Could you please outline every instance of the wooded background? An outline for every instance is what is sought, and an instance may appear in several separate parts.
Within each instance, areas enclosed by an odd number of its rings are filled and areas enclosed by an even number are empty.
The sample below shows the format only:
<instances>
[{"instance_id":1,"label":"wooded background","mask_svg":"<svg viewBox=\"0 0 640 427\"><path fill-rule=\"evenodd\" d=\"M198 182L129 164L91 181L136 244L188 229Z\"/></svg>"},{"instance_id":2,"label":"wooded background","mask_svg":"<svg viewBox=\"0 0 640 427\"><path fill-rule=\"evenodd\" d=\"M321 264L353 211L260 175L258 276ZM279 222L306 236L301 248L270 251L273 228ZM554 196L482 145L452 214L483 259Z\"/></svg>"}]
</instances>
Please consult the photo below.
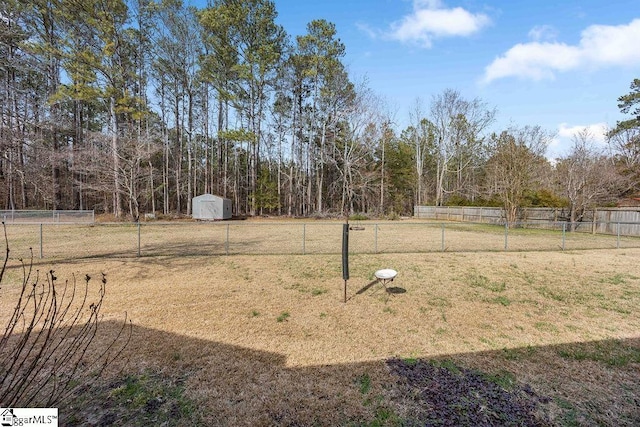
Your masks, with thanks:
<instances>
[{"instance_id":1,"label":"wooded background","mask_svg":"<svg viewBox=\"0 0 640 427\"><path fill-rule=\"evenodd\" d=\"M320 19L308 23L306 35L291 37L275 21L278 12L269 0L213 0L204 10L183 6L180 1L122 0L4 0L0 6L0 207L7 209L88 209L134 219L147 212L169 215L191 214L191 197L208 192L232 199L235 215L273 214L295 216L359 213L376 216L411 214L414 205L501 205L512 219L522 206L561 206L569 208L571 221L579 221L587 208L638 196L640 177L640 80L633 80L630 93L618 99L620 110L632 116L607 134L607 147L598 146L587 130L576 136L570 153L551 162L544 154L554 134L534 124L514 125L498 132L493 128L498 110L480 99L470 99L450 88L439 94L419 94L430 100L410 106L411 125L399 130L389 107L362 81L353 81L342 61L346 50L332 23Z\"/></svg>"}]
</instances>

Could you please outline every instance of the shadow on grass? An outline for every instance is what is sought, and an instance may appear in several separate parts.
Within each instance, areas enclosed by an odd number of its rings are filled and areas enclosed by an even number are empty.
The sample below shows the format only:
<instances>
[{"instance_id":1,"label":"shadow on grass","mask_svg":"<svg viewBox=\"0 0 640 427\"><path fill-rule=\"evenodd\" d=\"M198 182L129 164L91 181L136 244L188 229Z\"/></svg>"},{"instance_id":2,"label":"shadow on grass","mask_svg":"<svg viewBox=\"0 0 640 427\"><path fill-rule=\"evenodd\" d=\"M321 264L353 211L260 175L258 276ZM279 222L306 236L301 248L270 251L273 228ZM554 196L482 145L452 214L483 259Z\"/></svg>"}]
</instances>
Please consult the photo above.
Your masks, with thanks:
<instances>
[{"instance_id":1,"label":"shadow on grass","mask_svg":"<svg viewBox=\"0 0 640 427\"><path fill-rule=\"evenodd\" d=\"M380 283L380 286L383 286L382 285L378 279L375 279L360 289L354 294L356 295L360 295L364 293L368 290L375 285Z\"/></svg>"},{"instance_id":2,"label":"shadow on grass","mask_svg":"<svg viewBox=\"0 0 640 427\"><path fill-rule=\"evenodd\" d=\"M364 293L369 290L376 285L379 285L379 287L376 287L372 293L374 296L381 288L386 294L391 295L403 294L407 292L405 288L397 287L398 286L391 287L385 286L379 279L375 279L363 287L358 290L353 296L348 298L350 300L357 295L360 295Z\"/></svg>"},{"instance_id":3,"label":"shadow on grass","mask_svg":"<svg viewBox=\"0 0 640 427\"><path fill-rule=\"evenodd\" d=\"M200 339L134 325L132 341L126 351L129 362L122 371L114 372L95 387L83 391L71 405L60 409L61 425L246 425L259 426L282 425L399 425L507 425L528 426L563 425L640 425L640 338L577 343L449 355L435 358L410 358L315 366L289 367L285 355ZM108 335L122 325L116 322L102 322L99 329Z\"/></svg>"}]
</instances>

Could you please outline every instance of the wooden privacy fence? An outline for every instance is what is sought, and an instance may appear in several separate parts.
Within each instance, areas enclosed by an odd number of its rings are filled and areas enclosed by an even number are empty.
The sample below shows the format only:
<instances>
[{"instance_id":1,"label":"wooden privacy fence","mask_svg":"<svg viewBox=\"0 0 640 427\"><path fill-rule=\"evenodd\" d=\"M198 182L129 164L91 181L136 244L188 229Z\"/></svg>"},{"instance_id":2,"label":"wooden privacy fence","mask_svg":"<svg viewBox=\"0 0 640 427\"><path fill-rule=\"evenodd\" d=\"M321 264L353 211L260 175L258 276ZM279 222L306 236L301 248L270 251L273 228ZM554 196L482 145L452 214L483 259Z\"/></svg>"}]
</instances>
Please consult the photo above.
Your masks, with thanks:
<instances>
[{"instance_id":1,"label":"wooden privacy fence","mask_svg":"<svg viewBox=\"0 0 640 427\"><path fill-rule=\"evenodd\" d=\"M575 231L590 232L596 234L619 234L623 236L640 236L640 208L634 207L627 208L599 208L587 211L580 222L574 223L568 228ZM414 206L414 214L415 218L443 221L473 222L504 225L505 221L504 209L492 207L458 206ZM521 208L518 217L518 223L541 227L547 225L551 228L557 228L557 222L565 222L569 225L569 213L567 209L559 208Z\"/></svg>"},{"instance_id":2,"label":"wooden privacy fence","mask_svg":"<svg viewBox=\"0 0 640 427\"><path fill-rule=\"evenodd\" d=\"M599 208L587 211L579 222L573 224L567 228L577 231L626 236L640 236L640 207L630 207L628 208ZM473 222L504 225L505 221L504 209L496 207L468 207L446 206L414 206L414 214L415 218L443 221ZM569 211L565 208L522 208L519 212L518 223L533 225L541 227L557 228L558 222L565 222L569 224Z\"/></svg>"}]
</instances>

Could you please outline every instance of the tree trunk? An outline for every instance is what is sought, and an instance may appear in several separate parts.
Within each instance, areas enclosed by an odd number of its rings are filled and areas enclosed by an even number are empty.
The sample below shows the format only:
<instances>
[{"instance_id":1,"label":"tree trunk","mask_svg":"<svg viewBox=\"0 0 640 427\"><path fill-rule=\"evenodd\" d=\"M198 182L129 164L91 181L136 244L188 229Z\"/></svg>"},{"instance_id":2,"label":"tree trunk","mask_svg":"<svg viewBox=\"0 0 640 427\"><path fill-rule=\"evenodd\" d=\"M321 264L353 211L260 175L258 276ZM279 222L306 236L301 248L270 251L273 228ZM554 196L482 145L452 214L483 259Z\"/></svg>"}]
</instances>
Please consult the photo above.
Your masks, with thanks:
<instances>
[{"instance_id":1,"label":"tree trunk","mask_svg":"<svg viewBox=\"0 0 640 427\"><path fill-rule=\"evenodd\" d=\"M187 181L187 191L186 212L187 216L191 216L191 202L193 195L192 177L194 176L193 163L193 97L190 91L188 94L187 100L188 104L188 116L187 123L188 121L187 142L187 159L188 163L187 170L188 174Z\"/></svg>"},{"instance_id":2,"label":"tree trunk","mask_svg":"<svg viewBox=\"0 0 640 427\"><path fill-rule=\"evenodd\" d=\"M118 124L115 106L115 99L111 96L110 101L111 133L112 132L111 144L113 164L112 167L114 183L113 198L113 210L115 217L120 217L122 213L121 197L121 193L120 164L118 149Z\"/></svg>"},{"instance_id":3,"label":"tree trunk","mask_svg":"<svg viewBox=\"0 0 640 427\"><path fill-rule=\"evenodd\" d=\"M380 189L379 214L385 214L384 203L384 187L385 165L385 157L386 135L383 135L382 143L381 164L381 178ZM385 132L386 134L386 127Z\"/></svg>"}]
</instances>

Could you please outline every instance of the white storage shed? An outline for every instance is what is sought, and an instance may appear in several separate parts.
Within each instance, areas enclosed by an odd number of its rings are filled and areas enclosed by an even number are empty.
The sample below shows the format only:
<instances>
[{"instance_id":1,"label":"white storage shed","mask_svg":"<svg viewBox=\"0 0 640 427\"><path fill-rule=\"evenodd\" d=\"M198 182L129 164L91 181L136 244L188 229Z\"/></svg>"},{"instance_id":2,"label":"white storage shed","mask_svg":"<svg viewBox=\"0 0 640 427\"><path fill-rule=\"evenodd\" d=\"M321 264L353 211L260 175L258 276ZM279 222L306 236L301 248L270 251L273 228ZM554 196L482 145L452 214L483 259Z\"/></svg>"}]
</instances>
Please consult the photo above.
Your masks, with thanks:
<instances>
[{"instance_id":1,"label":"white storage shed","mask_svg":"<svg viewBox=\"0 0 640 427\"><path fill-rule=\"evenodd\" d=\"M218 220L231 219L232 215L231 204L231 200L221 197L209 194L202 194L204 195L197 196L192 199L192 218L200 220Z\"/></svg>"}]
</instances>

